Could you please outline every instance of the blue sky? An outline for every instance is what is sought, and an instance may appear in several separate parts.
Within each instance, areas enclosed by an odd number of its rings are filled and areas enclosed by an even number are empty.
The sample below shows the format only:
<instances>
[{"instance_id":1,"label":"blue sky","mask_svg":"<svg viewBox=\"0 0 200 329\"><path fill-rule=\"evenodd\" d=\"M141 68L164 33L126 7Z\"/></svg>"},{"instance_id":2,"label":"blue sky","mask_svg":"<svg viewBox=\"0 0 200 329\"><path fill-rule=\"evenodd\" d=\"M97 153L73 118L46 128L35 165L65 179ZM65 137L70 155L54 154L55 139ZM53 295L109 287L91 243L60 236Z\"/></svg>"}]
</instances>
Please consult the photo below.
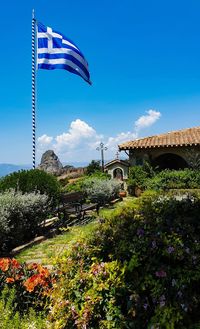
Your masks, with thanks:
<instances>
[{"instance_id":1,"label":"blue sky","mask_svg":"<svg viewBox=\"0 0 200 329\"><path fill-rule=\"evenodd\" d=\"M0 18L1 22L1 45L0 58L1 62L0 97L0 163L28 164L32 162L31 82L31 22L32 8L35 9L37 19L45 25L52 27L72 39L81 49L88 61L93 84L91 87L79 77L63 70L48 71L44 70L37 71L37 101L36 132L38 141L37 150L37 159L39 163L42 152L48 149L54 149L62 162L89 161L99 157L96 147L102 140L108 147L105 157L110 160L117 151L117 144L126 140L199 125L200 117L200 22L199 18L200 4L199 0L183 1L164 1L106 0L68 1L64 0L54 1L13 0L1 4Z\"/></svg>"}]
</instances>

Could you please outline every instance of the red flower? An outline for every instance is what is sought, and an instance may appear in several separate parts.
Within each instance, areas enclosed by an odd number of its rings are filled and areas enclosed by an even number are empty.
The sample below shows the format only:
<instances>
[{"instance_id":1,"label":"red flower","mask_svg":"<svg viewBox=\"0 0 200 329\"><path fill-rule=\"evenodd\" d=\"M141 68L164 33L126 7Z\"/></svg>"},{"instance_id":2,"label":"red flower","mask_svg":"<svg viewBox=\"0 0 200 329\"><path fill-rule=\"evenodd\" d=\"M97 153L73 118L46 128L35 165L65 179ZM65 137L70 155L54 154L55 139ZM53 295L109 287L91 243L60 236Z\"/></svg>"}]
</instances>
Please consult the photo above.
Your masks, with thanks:
<instances>
[{"instance_id":1,"label":"red flower","mask_svg":"<svg viewBox=\"0 0 200 329\"><path fill-rule=\"evenodd\" d=\"M48 269L41 266L39 269L39 273L46 278L49 277L50 273L49 273Z\"/></svg>"},{"instance_id":2,"label":"red flower","mask_svg":"<svg viewBox=\"0 0 200 329\"><path fill-rule=\"evenodd\" d=\"M8 258L1 258L0 261L0 269L4 272L6 272L9 268L10 263L10 259Z\"/></svg>"},{"instance_id":3,"label":"red flower","mask_svg":"<svg viewBox=\"0 0 200 329\"><path fill-rule=\"evenodd\" d=\"M6 278L5 282L6 280L6 283L12 283L16 280L13 279L15 278L10 277Z\"/></svg>"},{"instance_id":4,"label":"red flower","mask_svg":"<svg viewBox=\"0 0 200 329\"><path fill-rule=\"evenodd\" d=\"M34 274L36 275L33 275L24 282L24 286L26 287L27 291L31 292L34 291L34 290L38 283L39 279L39 275L38 274Z\"/></svg>"},{"instance_id":5,"label":"red flower","mask_svg":"<svg viewBox=\"0 0 200 329\"><path fill-rule=\"evenodd\" d=\"M11 263L13 268L17 269L21 268L21 266L17 260L15 259L11 259Z\"/></svg>"},{"instance_id":6,"label":"red flower","mask_svg":"<svg viewBox=\"0 0 200 329\"><path fill-rule=\"evenodd\" d=\"M34 291L35 287L39 286L44 287L48 287L49 285L49 280L48 282L47 278L49 275L49 271L41 266L40 269L40 271L41 273L33 275L24 282L24 286L25 286L27 291L31 292Z\"/></svg>"}]
</instances>

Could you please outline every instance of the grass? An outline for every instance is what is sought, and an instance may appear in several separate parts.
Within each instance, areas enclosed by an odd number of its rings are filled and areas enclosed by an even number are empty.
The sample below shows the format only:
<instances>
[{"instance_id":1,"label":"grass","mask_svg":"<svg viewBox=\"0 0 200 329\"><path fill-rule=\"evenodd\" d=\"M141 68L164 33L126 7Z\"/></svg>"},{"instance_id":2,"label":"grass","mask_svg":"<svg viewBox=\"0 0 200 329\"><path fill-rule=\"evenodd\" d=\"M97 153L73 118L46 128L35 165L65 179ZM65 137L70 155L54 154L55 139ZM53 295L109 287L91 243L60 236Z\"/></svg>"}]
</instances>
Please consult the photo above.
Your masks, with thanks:
<instances>
[{"instance_id":1,"label":"grass","mask_svg":"<svg viewBox=\"0 0 200 329\"><path fill-rule=\"evenodd\" d=\"M54 265L55 261L66 249L69 243L81 236L87 236L92 234L92 232L98 223L95 220L84 226L77 226L66 229L63 229L62 234L55 236L57 237L50 238L38 244L28 248L21 252L15 257L18 261L23 262L33 262L40 263L43 265L51 267ZM100 210L99 217L107 217L112 216L113 209L118 209L125 206L129 203L133 203L134 199L133 197L127 197L122 200L124 201L114 204L112 208L105 208Z\"/></svg>"},{"instance_id":2,"label":"grass","mask_svg":"<svg viewBox=\"0 0 200 329\"><path fill-rule=\"evenodd\" d=\"M106 218L110 216L111 214L111 217L113 212L114 208L115 210L123 208L131 204L132 206L134 203L137 199L137 198L130 196L127 197L123 198L123 201L118 202L113 205L112 207L108 208L104 208L100 210L99 216L102 217L106 217Z\"/></svg>"},{"instance_id":3,"label":"grass","mask_svg":"<svg viewBox=\"0 0 200 329\"><path fill-rule=\"evenodd\" d=\"M68 229L63 229L63 233L53 238L51 238L38 244L26 249L18 254L15 258L21 262L38 262L44 265L52 266L55 258L59 257L59 255L63 253L67 246L72 241L77 239L78 237L91 234L98 222L94 221L84 226L80 226L72 227Z\"/></svg>"}]
</instances>

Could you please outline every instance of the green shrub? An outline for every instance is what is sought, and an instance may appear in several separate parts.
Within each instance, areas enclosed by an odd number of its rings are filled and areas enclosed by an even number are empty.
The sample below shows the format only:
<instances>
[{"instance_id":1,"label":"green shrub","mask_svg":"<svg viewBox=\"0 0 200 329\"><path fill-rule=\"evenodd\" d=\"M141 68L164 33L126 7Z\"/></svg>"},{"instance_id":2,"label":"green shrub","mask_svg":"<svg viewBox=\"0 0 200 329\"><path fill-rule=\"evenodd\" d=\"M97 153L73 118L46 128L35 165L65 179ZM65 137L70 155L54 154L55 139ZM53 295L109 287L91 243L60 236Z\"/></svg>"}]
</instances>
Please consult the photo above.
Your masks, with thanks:
<instances>
[{"instance_id":1,"label":"green shrub","mask_svg":"<svg viewBox=\"0 0 200 329\"><path fill-rule=\"evenodd\" d=\"M121 184L120 182L116 180L101 179L94 177L92 177L87 179L83 181L82 189L90 200L93 201L97 201L102 205L117 197L120 189L121 188Z\"/></svg>"},{"instance_id":2,"label":"green shrub","mask_svg":"<svg viewBox=\"0 0 200 329\"><path fill-rule=\"evenodd\" d=\"M87 183L88 179L91 181L94 179L102 180L106 180L110 179L110 175L106 174L108 173L103 173L99 171L97 171L92 174L88 176L86 175L78 179L73 182L66 185L62 190L65 192L78 192L83 191L85 183L86 181Z\"/></svg>"},{"instance_id":3,"label":"green shrub","mask_svg":"<svg viewBox=\"0 0 200 329\"><path fill-rule=\"evenodd\" d=\"M48 214L49 208L49 204L48 197L44 194L42 195L34 193L28 193L22 194L22 192L15 192L14 190L10 190L0 194L0 249L10 249L18 244L28 240L36 234L38 226L46 217Z\"/></svg>"},{"instance_id":4,"label":"green shrub","mask_svg":"<svg viewBox=\"0 0 200 329\"><path fill-rule=\"evenodd\" d=\"M170 329L187 329L198 328L200 321L199 309L200 305L200 245L199 241L200 231L200 202L199 195L195 193L170 195L153 192L148 192L132 204L127 204L117 209L99 225L92 236L73 242L61 259L58 265L61 274L51 298L51 312L49 319L55 327L68 329L73 327L82 328L122 328L145 329L149 328Z\"/></svg>"},{"instance_id":5,"label":"green shrub","mask_svg":"<svg viewBox=\"0 0 200 329\"><path fill-rule=\"evenodd\" d=\"M149 189L159 190L178 189L191 189L200 188L200 171L198 170L186 169L182 170L166 170L162 171L159 173L154 177L150 179L146 182L146 187Z\"/></svg>"},{"instance_id":6,"label":"green shrub","mask_svg":"<svg viewBox=\"0 0 200 329\"><path fill-rule=\"evenodd\" d=\"M132 195L136 194L135 193L135 188L137 187L143 190L146 188L147 179L154 176L155 174L155 173L152 168L148 163L149 162L144 162L146 163L142 166L134 166L129 169L129 178L127 182L128 186L129 193Z\"/></svg>"},{"instance_id":7,"label":"green shrub","mask_svg":"<svg viewBox=\"0 0 200 329\"><path fill-rule=\"evenodd\" d=\"M78 178L78 179L71 183L69 183L65 186L62 189L62 191L67 193L74 192L78 192L82 191L82 189L83 183L85 178L81 177L83 178Z\"/></svg>"},{"instance_id":8,"label":"green shrub","mask_svg":"<svg viewBox=\"0 0 200 329\"><path fill-rule=\"evenodd\" d=\"M69 183L69 178L68 177L64 177L66 178L59 179L59 182L63 188L64 187Z\"/></svg>"},{"instance_id":9,"label":"green shrub","mask_svg":"<svg viewBox=\"0 0 200 329\"><path fill-rule=\"evenodd\" d=\"M53 204L55 204L59 195L60 185L57 180L54 176L45 172L41 170L36 169L32 170L24 170L17 172L12 173L0 179L0 191L3 191L11 189L15 189L15 191L21 191L22 193L37 192L48 195L51 200Z\"/></svg>"},{"instance_id":10,"label":"green shrub","mask_svg":"<svg viewBox=\"0 0 200 329\"><path fill-rule=\"evenodd\" d=\"M30 309L28 313L23 315L16 311L15 306L15 297L16 299L15 289L10 289L6 288L3 292L0 298L0 312L1 316L0 319L0 328L3 329L43 329L47 328L47 323L46 321L41 314L36 313L33 309Z\"/></svg>"},{"instance_id":11,"label":"green shrub","mask_svg":"<svg viewBox=\"0 0 200 329\"><path fill-rule=\"evenodd\" d=\"M92 160L89 164L86 169L86 173L87 175L91 175L95 173L96 172L101 172L101 170L100 161Z\"/></svg>"},{"instance_id":12,"label":"green shrub","mask_svg":"<svg viewBox=\"0 0 200 329\"><path fill-rule=\"evenodd\" d=\"M31 308L38 312L41 311L46 312L45 306L47 305L51 291L53 282L55 275L52 275L47 268L44 267L40 264L33 263L25 264L27 263L21 264L15 259L13 258L0 258L0 300L7 302L13 289L15 293L12 299L15 311L20 312L20 314L26 314Z\"/></svg>"}]
</instances>

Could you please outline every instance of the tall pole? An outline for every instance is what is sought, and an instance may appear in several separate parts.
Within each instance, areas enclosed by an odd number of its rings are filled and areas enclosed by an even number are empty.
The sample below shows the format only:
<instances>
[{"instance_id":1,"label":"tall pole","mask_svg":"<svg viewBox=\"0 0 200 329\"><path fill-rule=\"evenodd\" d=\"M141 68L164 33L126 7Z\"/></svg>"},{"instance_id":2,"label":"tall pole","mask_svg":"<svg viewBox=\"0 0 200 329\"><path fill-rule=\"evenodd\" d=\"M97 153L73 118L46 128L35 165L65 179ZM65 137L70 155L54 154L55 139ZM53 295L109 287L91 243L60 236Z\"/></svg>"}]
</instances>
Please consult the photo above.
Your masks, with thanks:
<instances>
[{"instance_id":1,"label":"tall pole","mask_svg":"<svg viewBox=\"0 0 200 329\"><path fill-rule=\"evenodd\" d=\"M33 8L32 15L32 166L34 170L35 168L35 102L36 104L35 99L35 63L35 19L34 10Z\"/></svg>"},{"instance_id":2,"label":"tall pole","mask_svg":"<svg viewBox=\"0 0 200 329\"><path fill-rule=\"evenodd\" d=\"M102 166L102 171L104 171L104 154L103 150L104 151L102 146L101 150L101 154Z\"/></svg>"},{"instance_id":3,"label":"tall pole","mask_svg":"<svg viewBox=\"0 0 200 329\"><path fill-rule=\"evenodd\" d=\"M107 148L106 146L105 148L103 142L101 142L99 147L96 148L96 150L101 151L101 158L102 172L104 172L104 151L108 149Z\"/></svg>"}]
</instances>

